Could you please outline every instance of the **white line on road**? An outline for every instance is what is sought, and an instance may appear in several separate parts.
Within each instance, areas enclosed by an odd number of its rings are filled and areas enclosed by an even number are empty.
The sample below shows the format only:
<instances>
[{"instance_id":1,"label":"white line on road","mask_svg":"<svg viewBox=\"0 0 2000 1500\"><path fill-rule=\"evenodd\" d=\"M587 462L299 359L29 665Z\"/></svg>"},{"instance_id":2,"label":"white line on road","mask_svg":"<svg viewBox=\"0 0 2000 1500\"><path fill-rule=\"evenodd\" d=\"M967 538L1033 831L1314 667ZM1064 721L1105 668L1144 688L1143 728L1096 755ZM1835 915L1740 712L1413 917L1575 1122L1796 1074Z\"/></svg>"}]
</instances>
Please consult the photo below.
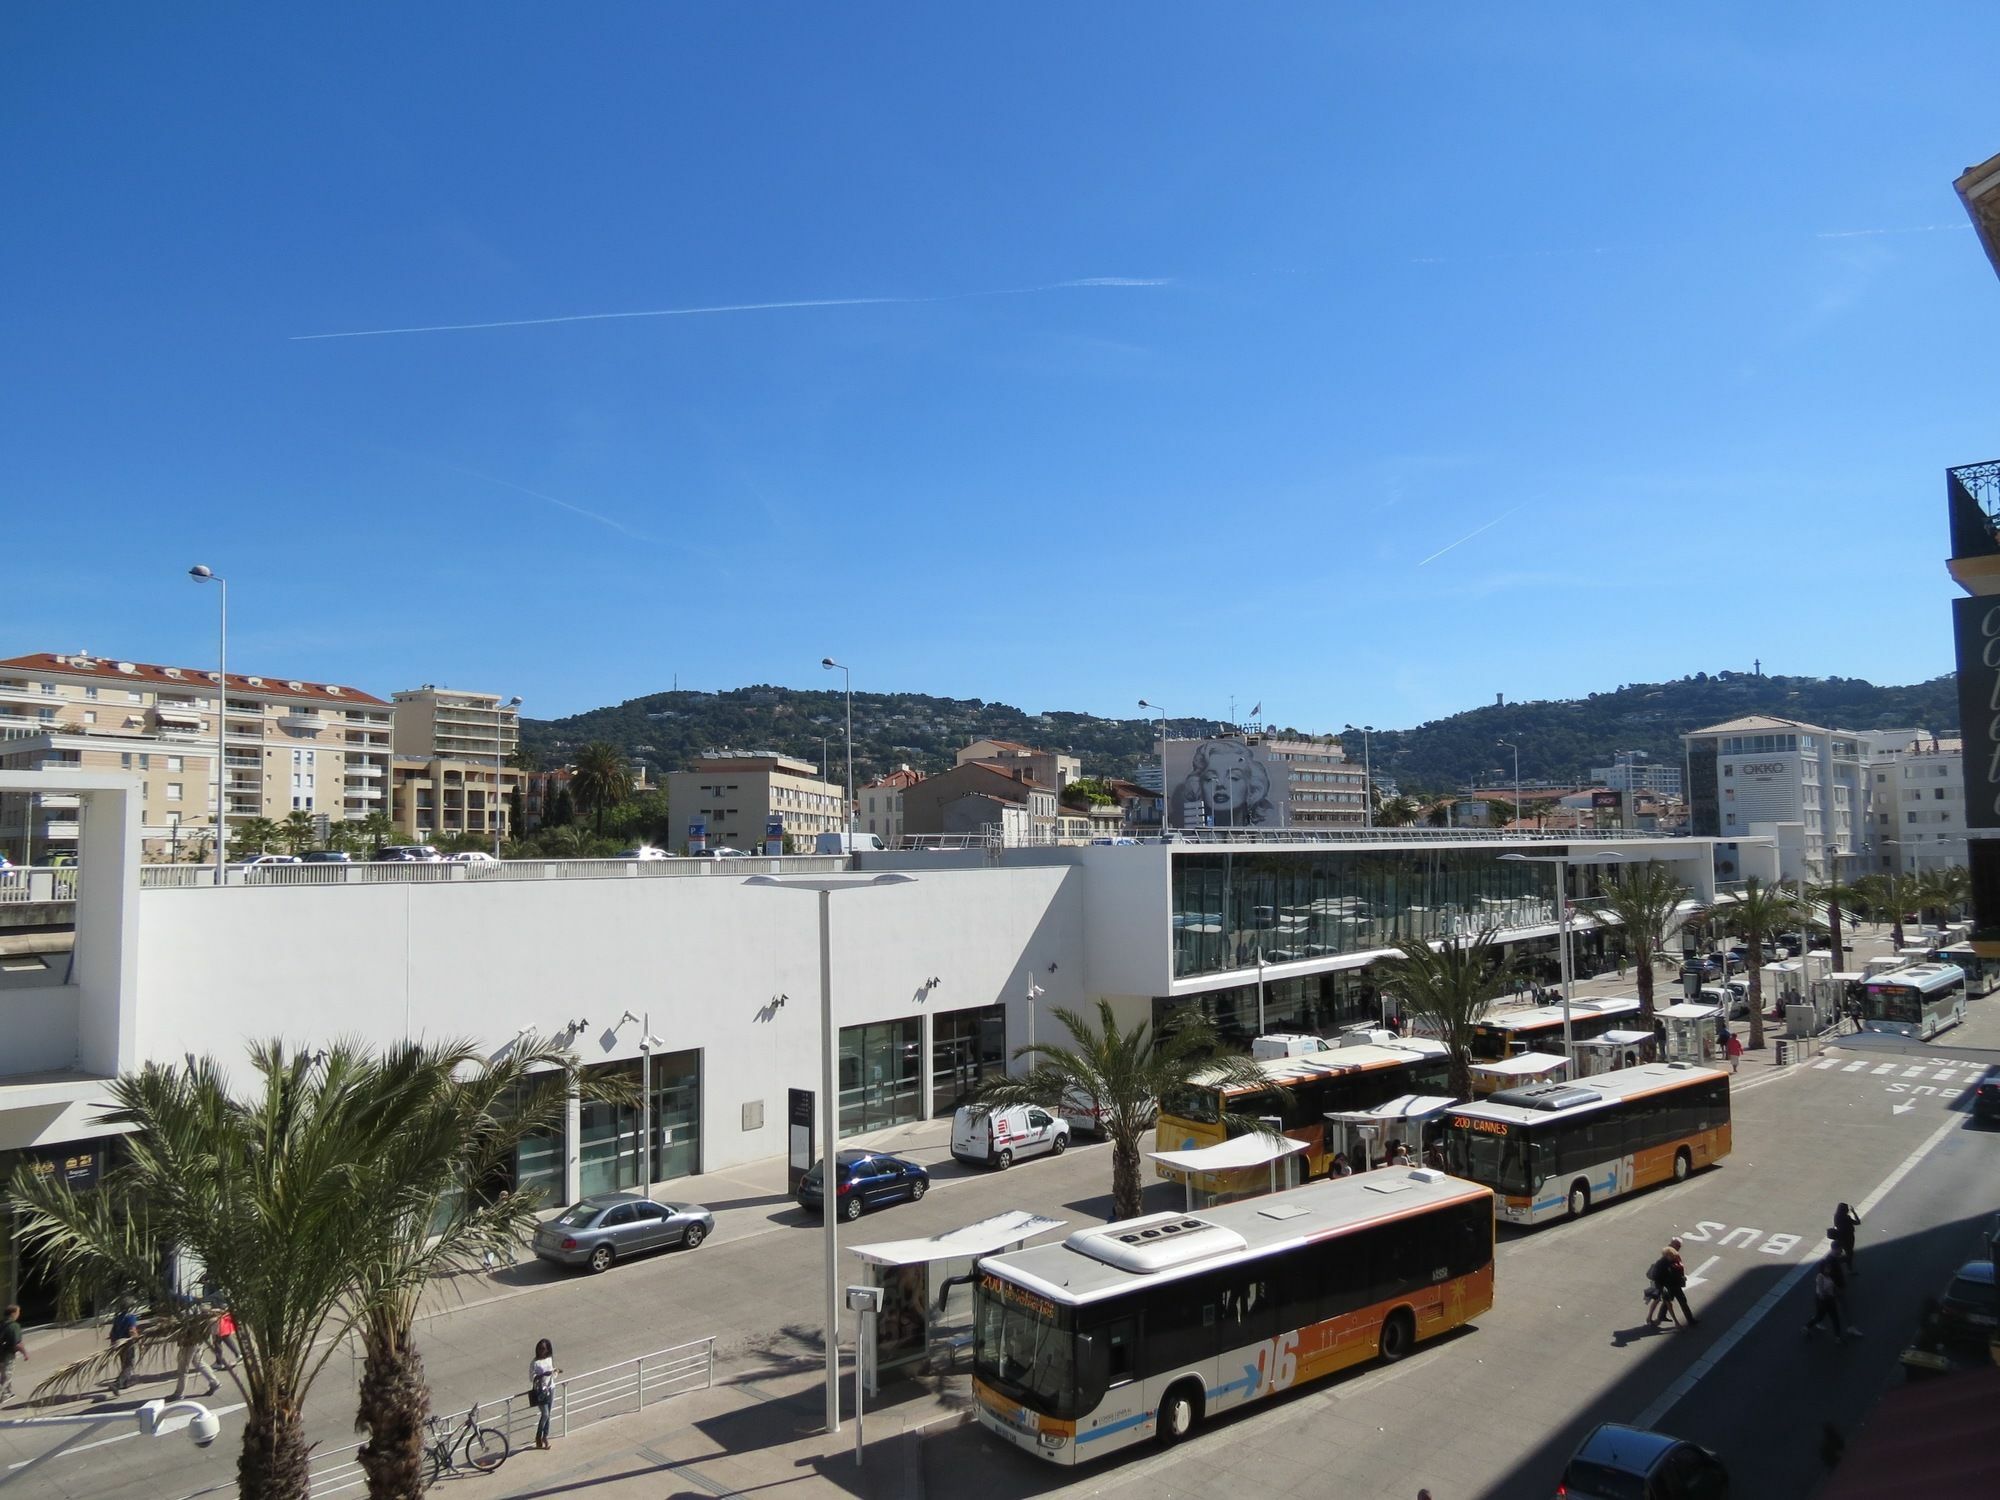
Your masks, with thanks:
<instances>
[{"instance_id":1,"label":"white line on road","mask_svg":"<svg viewBox=\"0 0 2000 1500\"><path fill-rule=\"evenodd\" d=\"M1634 1419L1634 1426L1656 1429L1661 1419L1731 1352L1736 1345L1811 1271L1825 1253L1819 1243L1812 1243L1800 1261L1746 1315L1738 1320L1705 1354L1651 1404ZM1955 1117L1944 1124L1907 1156L1857 1208L1857 1217L1865 1218L1946 1136L1962 1127Z\"/></svg>"}]
</instances>

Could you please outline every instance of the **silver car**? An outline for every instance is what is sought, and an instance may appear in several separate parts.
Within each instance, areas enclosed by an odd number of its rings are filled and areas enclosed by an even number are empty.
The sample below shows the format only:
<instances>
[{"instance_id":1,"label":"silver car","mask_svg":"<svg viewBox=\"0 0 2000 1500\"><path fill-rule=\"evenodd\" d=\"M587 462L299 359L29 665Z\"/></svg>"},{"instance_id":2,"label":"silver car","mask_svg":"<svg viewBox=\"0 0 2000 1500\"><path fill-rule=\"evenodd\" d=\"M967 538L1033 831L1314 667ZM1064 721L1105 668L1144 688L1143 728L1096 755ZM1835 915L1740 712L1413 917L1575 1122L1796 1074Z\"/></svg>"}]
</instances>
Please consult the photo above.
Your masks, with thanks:
<instances>
[{"instance_id":1,"label":"silver car","mask_svg":"<svg viewBox=\"0 0 2000 1500\"><path fill-rule=\"evenodd\" d=\"M702 1205L687 1203L659 1203L641 1195L621 1192L586 1197L537 1229L531 1245L538 1258L569 1267L584 1267L596 1274L607 1270L618 1260L674 1245L694 1250L714 1228L713 1214Z\"/></svg>"}]
</instances>

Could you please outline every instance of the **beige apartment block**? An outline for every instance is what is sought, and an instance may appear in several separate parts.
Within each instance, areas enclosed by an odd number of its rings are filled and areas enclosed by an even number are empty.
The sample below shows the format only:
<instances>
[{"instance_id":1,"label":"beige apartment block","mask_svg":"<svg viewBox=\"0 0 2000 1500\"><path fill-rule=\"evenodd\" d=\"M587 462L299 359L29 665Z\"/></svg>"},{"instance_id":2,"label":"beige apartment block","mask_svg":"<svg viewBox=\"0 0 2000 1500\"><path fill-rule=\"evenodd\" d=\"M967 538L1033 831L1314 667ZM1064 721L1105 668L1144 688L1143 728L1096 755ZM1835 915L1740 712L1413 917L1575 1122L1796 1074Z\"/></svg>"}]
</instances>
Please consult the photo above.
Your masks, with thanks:
<instances>
[{"instance_id":1,"label":"beige apartment block","mask_svg":"<svg viewBox=\"0 0 2000 1500\"><path fill-rule=\"evenodd\" d=\"M975 763L994 765L1008 774L1025 769L1036 783L1059 794L1072 781L1082 777L1082 765L1079 757L999 739L988 738L973 741L955 754L955 766Z\"/></svg>"},{"instance_id":2,"label":"beige apartment block","mask_svg":"<svg viewBox=\"0 0 2000 1500\"><path fill-rule=\"evenodd\" d=\"M727 847L761 853L769 817L782 817L788 851L811 851L818 833L846 831L843 787L822 778L816 765L772 752L710 752L666 776L670 824L674 831L672 848L684 849L689 824L697 819L706 823L708 848Z\"/></svg>"},{"instance_id":3,"label":"beige apartment block","mask_svg":"<svg viewBox=\"0 0 2000 1500\"><path fill-rule=\"evenodd\" d=\"M508 796L518 774L510 767L497 772L493 761L440 756L430 757L397 755L392 760L390 815L399 833L415 843L467 834L491 837L497 831L503 839L511 836Z\"/></svg>"},{"instance_id":4,"label":"beige apartment block","mask_svg":"<svg viewBox=\"0 0 2000 1500\"><path fill-rule=\"evenodd\" d=\"M498 758L503 764L511 760L519 743L519 707L497 694L449 689L427 684L418 689L393 692L395 714L394 749L398 756L445 757L491 764Z\"/></svg>"},{"instance_id":5,"label":"beige apartment block","mask_svg":"<svg viewBox=\"0 0 2000 1500\"><path fill-rule=\"evenodd\" d=\"M395 765L391 816L402 833L421 840L465 834L512 836L510 796L522 778L513 761L519 742L518 700L505 700L499 694L444 688L427 683L418 689L393 692Z\"/></svg>"},{"instance_id":6,"label":"beige apartment block","mask_svg":"<svg viewBox=\"0 0 2000 1500\"><path fill-rule=\"evenodd\" d=\"M856 790L856 831L878 835L892 849L899 844L903 835L903 800L906 789L925 780L924 773L902 764L898 769L870 780Z\"/></svg>"},{"instance_id":7,"label":"beige apartment block","mask_svg":"<svg viewBox=\"0 0 2000 1500\"><path fill-rule=\"evenodd\" d=\"M220 683L214 670L75 655L40 653L0 660L0 769L32 769L55 766L126 771L142 779L142 843L148 858L185 858L212 840L216 806L214 767ZM264 817L278 822L297 810L338 822L386 809L392 706L374 695L340 685L232 672L228 678L224 736L224 791L229 819ZM0 846L32 863L75 854L79 833L74 806L16 795L0 800Z\"/></svg>"}]
</instances>

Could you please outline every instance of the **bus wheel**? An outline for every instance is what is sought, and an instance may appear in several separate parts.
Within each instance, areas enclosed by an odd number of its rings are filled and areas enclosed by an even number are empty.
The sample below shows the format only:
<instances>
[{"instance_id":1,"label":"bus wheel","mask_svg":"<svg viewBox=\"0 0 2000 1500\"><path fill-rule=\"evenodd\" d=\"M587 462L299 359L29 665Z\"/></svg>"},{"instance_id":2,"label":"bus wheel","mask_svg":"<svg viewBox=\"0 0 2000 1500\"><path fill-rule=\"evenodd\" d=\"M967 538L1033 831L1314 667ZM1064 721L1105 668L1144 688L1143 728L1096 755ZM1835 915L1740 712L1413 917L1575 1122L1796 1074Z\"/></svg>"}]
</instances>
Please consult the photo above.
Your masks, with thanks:
<instances>
[{"instance_id":1,"label":"bus wheel","mask_svg":"<svg viewBox=\"0 0 2000 1500\"><path fill-rule=\"evenodd\" d=\"M1159 1411L1156 1426L1158 1439L1162 1446L1172 1446L1191 1434L1199 1423L1201 1416L1201 1395L1194 1385L1184 1383L1171 1389L1163 1401Z\"/></svg>"},{"instance_id":2,"label":"bus wheel","mask_svg":"<svg viewBox=\"0 0 2000 1500\"><path fill-rule=\"evenodd\" d=\"M1588 1185L1579 1179L1572 1186L1569 1192L1567 1202L1567 1213L1569 1218L1574 1219L1580 1218L1588 1211L1590 1204L1590 1194Z\"/></svg>"},{"instance_id":3,"label":"bus wheel","mask_svg":"<svg viewBox=\"0 0 2000 1500\"><path fill-rule=\"evenodd\" d=\"M1407 1309L1399 1309L1385 1320L1380 1337L1380 1354L1383 1362L1396 1362L1408 1354L1414 1343L1414 1329L1411 1315Z\"/></svg>"},{"instance_id":4,"label":"bus wheel","mask_svg":"<svg viewBox=\"0 0 2000 1500\"><path fill-rule=\"evenodd\" d=\"M1684 1146L1676 1151L1673 1166L1673 1178L1677 1183L1686 1181L1692 1170L1691 1154Z\"/></svg>"}]
</instances>

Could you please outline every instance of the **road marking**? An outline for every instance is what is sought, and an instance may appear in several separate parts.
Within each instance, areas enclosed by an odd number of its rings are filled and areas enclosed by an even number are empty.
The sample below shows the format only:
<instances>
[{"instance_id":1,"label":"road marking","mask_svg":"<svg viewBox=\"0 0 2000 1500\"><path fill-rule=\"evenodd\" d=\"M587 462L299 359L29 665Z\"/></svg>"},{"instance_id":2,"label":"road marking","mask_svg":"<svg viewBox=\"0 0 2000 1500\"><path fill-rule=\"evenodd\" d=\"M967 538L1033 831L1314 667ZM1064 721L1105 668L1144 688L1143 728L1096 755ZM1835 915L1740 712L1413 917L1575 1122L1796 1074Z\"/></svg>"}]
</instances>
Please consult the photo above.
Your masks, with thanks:
<instances>
[{"instance_id":1,"label":"road marking","mask_svg":"<svg viewBox=\"0 0 2000 1500\"><path fill-rule=\"evenodd\" d=\"M1800 1261L1739 1320L1695 1363L1634 1419L1634 1426L1656 1429L1663 1417L1732 1351L1813 1269L1823 1255L1819 1243L1812 1244ZM1864 1219L1939 1143L1962 1126L1956 1117L1944 1123L1896 1167L1856 1209L1857 1216Z\"/></svg>"},{"instance_id":2,"label":"road marking","mask_svg":"<svg viewBox=\"0 0 2000 1500\"><path fill-rule=\"evenodd\" d=\"M1923 1065L1908 1068L1900 1075L1905 1078L1913 1078L1921 1076L1925 1069Z\"/></svg>"},{"instance_id":3,"label":"road marking","mask_svg":"<svg viewBox=\"0 0 2000 1500\"><path fill-rule=\"evenodd\" d=\"M1876 1067L1873 1071L1873 1076L1881 1076L1895 1071L1897 1065L1892 1063L1886 1063Z\"/></svg>"},{"instance_id":4,"label":"road marking","mask_svg":"<svg viewBox=\"0 0 2000 1500\"><path fill-rule=\"evenodd\" d=\"M9 1472L29 1467L60 1457L67 1457L132 1439L142 1435L135 1430L52 1451L32 1459L14 1462L6 1465ZM191 1418L178 1417L160 1426L159 1433L164 1435L185 1429ZM133 1420L130 1409L105 1413L104 1423ZM209 1409L218 1418L244 1409L244 1402Z\"/></svg>"},{"instance_id":5,"label":"road marking","mask_svg":"<svg viewBox=\"0 0 2000 1500\"><path fill-rule=\"evenodd\" d=\"M1847 1065L1843 1070L1845 1073L1852 1073L1867 1069L1869 1065L1864 1061L1855 1061Z\"/></svg>"},{"instance_id":6,"label":"road marking","mask_svg":"<svg viewBox=\"0 0 2000 1500\"><path fill-rule=\"evenodd\" d=\"M1689 1274L1685 1284L1688 1289L1704 1284L1708 1279L1704 1273L1720 1261L1721 1256L1711 1256Z\"/></svg>"},{"instance_id":7,"label":"road marking","mask_svg":"<svg viewBox=\"0 0 2000 1500\"><path fill-rule=\"evenodd\" d=\"M1941 1069L1933 1075L1935 1080L1950 1080L1955 1078L1955 1069Z\"/></svg>"},{"instance_id":8,"label":"road marking","mask_svg":"<svg viewBox=\"0 0 2000 1500\"><path fill-rule=\"evenodd\" d=\"M1826 1059L1814 1064L1815 1069L1823 1070L1837 1067L1841 1065L1838 1059Z\"/></svg>"}]
</instances>

